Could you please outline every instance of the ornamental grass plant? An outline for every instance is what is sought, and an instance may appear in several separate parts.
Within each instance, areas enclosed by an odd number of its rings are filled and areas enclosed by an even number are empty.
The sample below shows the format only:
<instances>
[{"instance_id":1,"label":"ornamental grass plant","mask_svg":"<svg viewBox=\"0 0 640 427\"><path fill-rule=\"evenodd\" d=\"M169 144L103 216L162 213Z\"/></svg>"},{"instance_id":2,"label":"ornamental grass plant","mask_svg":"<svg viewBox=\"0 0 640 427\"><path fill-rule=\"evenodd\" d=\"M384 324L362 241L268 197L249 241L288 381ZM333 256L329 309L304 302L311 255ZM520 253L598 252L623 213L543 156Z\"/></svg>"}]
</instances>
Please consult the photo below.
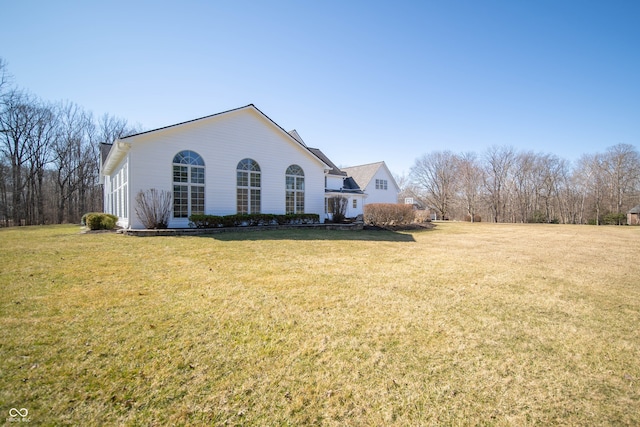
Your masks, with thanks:
<instances>
[{"instance_id":1,"label":"ornamental grass plant","mask_svg":"<svg viewBox=\"0 0 640 427\"><path fill-rule=\"evenodd\" d=\"M433 230L413 232L297 230L233 233L208 236L138 238L108 233L81 233L78 226L25 227L0 230L0 331L0 409L6 415L11 408L26 408L34 425L640 425L640 227L602 227L534 224L438 223Z\"/></svg>"}]
</instances>

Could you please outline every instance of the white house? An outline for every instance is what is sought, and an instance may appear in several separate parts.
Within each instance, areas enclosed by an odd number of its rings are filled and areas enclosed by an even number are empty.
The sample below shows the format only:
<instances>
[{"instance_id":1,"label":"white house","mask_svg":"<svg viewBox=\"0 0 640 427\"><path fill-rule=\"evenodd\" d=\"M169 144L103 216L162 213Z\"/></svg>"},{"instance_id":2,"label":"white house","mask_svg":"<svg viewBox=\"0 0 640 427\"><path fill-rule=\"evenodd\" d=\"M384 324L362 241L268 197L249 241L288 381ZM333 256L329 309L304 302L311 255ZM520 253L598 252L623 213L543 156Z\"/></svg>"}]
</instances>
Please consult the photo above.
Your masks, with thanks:
<instances>
[{"instance_id":1,"label":"white house","mask_svg":"<svg viewBox=\"0 0 640 427\"><path fill-rule=\"evenodd\" d=\"M347 198L347 209L344 215L348 218L353 218L363 214L363 208L365 201L366 195L358 186L356 182L343 171L338 168L323 152L318 149L310 148L311 151L330 167L325 176L325 210L326 218L331 219L333 210L331 206L335 197Z\"/></svg>"},{"instance_id":2,"label":"white house","mask_svg":"<svg viewBox=\"0 0 640 427\"><path fill-rule=\"evenodd\" d=\"M398 196L400 189L384 161L358 166L346 167L340 169L353 178L359 187L366 195L366 204L381 203L398 203Z\"/></svg>"},{"instance_id":3,"label":"white house","mask_svg":"<svg viewBox=\"0 0 640 427\"><path fill-rule=\"evenodd\" d=\"M349 197L348 218L361 214L366 195L352 178L335 166L320 150L307 147L296 131L287 132L254 106L250 105L178 124L121 138L103 148L101 176L104 187L104 211L119 216L118 225L127 228L145 228L135 213L136 194L153 188L172 192L173 206L168 226L172 228L188 227L190 215L200 213L215 215L225 215L241 213L316 213L323 222L327 217L327 200L336 195Z\"/></svg>"}]
</instances>

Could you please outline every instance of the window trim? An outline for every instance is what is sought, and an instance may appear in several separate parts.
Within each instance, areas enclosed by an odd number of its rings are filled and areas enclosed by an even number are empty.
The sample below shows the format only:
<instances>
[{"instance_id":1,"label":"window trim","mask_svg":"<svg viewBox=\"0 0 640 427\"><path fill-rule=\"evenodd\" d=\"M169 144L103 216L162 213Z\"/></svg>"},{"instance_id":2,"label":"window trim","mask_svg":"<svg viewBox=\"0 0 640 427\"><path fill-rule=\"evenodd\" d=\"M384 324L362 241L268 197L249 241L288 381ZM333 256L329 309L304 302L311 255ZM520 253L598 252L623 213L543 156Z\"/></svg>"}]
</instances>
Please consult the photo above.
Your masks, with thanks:
<instances>
[{"instance_id":1,"label":"window trim","mask_svg":"<svg viewBox=\"0 0 640 427\"><path fill-rule=\"evenodd\" d=\"M285 170L285 213L288 214L304 213L305 207L305 179L304 170L298 164L292 164ZM292 181L292 185L289 189L289 184L290 178ZM291 196L293 200L289 200Z\"/></svg>"},{"instance_id":2,"label":"window trim","mask_svg":"<svg viewBox=\"0 0 640 427\"><path fill-rule=\"evenodd\" d=\"M236 165L236 214L248 214L261 213L262 190L262 174L260 166L258 162L250 158L244 158Z\"/></svg>"},{"instance_id":3,"label":"window trim","mask_svg":"<svg viewBox=\"0 0 640 427\"><path fill-rule=\"evenodd\" d=\"M375 184L375 189L378 190L388 190L388 180L384 179L377 179L376 177Z\"/></svg>"},{"instance_id":4,"label":"window trim","mask_svg":"<svg viewBox=\"0 0 640 427\"><path fill-rule=\"evenodd\" d=\"M206 207L206 168L204 160L201 155L194 151L190 150L182 150L176 154L173 158L171 169L173 202L172 205L172 218L182 220L187 219L194 214L204 214ZM194 199L194 190L202 195L200 199L197 193Z\"/></svg>"}]
</instances>

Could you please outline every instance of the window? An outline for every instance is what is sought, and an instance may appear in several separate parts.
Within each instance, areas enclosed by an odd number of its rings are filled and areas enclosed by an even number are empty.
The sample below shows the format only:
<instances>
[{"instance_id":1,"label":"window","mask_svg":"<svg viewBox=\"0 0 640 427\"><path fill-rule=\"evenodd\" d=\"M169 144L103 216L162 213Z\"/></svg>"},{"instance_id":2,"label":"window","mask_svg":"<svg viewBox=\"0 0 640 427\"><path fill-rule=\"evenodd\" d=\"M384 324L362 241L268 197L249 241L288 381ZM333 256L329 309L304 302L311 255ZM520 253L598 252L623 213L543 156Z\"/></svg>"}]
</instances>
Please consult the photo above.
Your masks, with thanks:
<instances>
[{"instance_id":1,"label":"window","mask_svg":"<svg viewBox=\"0 0 640 427\"><path fill-rule=\"evenodd\" d=\"M304 213L304 173L301 167L297 165L292 165L287 168L285 177L286 185L286 214L299 213Z\"/></svg>"},{"instance_id":2,"label":"window","mask_svg":"<svg viewBox=\"0 0 640 427\"><path fill-rule=\"evenodd\" d=\"M204 214L205 200L204 196L205 192L205 166L202 157L193 151L185 150L177 154L173 160L173 214L174 218L187 218L191 215L196 214Z\"/></svg>"},{"instance_id":3,"label":"window","mask_svg":"<svg viewBox=\"0 0 640 427\"><path fill-rule=\"evenodd\" d=\"M332 196L331 198L325 198L325 213L330 213L334 212L334 208L335 200Z\"/></svg>"},{"instance_id":4,"label":"window","mask_svg":"<svg viewBox=\"0 0 640 427\"><path fill-rule=\"evenodd\" d=\"M239 162L237 166L237 213L241 214L260 213L261 201L261 171L258 163L251 159L246 158Z\"/></svg>"},{"instance_id":5,"label":"window","mask_svg":"<svg viewBox=\"0 0 640 427\"><path fill-rule=\"evenodd\" d=\"M110 189L105 187L105 191L108 195L107 209L113 214L121 218L128 218L128 208L127 204L128 188L128 168L126 162L112 177L110 181Z\"/></svg>"},{"instance_id":6,"label":"window","mask_svg":"<svg viewBox=\"0 0 640 427\"><path fill-rule=\"evenodd\" d=\"M375 181L375 185L377 190L387 190L387 180L377 179Z\"/></svg>"},{"instance_id":7,"label":"window","mask_svg":"<svg viewBox=\"0 0 640 427\"><path fill-rule=\"evenodd\" d=\"M354 198L352 204L352 206L354 209L357 208L357 199Z\"/></svg>"}]
</instances>

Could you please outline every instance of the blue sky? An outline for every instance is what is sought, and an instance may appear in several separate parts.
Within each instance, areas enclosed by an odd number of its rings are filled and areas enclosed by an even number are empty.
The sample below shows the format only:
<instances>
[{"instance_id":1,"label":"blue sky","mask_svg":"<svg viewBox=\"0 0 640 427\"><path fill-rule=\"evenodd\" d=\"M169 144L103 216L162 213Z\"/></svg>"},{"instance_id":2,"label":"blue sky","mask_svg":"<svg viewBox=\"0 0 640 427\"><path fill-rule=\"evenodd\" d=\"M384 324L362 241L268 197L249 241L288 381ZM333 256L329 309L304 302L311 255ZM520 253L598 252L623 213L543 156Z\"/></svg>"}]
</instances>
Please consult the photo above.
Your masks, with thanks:
<instances>
[{"instance_id":1,"label":"blue sky","mask_svg":"<svg viewBox=\"0 0 640 427\"><path fill-rule=\"evenodd\" d=\"M70 100L99 116L107 112L149 130L253 103L286 130L296 129L309 146L321 148L339 167L384 160L395 174L408 173L416 158L435 150L483 152L492 145L555 154L570 161L622 142L640 148L640 1L452 0L396 1L227 1L67 1L1 0L0 57L5 59L17 85L49 101Z\"/></svg>"}]
</instances>

